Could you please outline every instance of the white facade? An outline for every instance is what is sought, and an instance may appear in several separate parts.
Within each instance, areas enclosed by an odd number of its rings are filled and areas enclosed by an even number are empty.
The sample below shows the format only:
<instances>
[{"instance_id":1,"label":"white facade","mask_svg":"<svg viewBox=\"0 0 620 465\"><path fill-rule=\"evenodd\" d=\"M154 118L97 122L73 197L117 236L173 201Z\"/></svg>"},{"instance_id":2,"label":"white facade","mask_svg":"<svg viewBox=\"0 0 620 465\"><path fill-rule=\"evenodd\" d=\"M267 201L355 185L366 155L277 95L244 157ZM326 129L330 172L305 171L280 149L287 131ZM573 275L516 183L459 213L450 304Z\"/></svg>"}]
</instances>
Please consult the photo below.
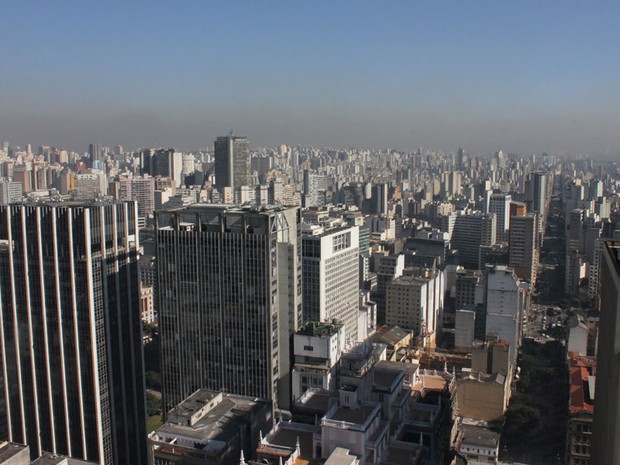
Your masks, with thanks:
<instances>
[{"instance_id":1,"label":"white facade","mask_svg":"<svg viewBox=\"0 0 620 465\"><path fill-rule=\"evenodd\" d=\"M293 401L300 398L308 389L319 389L333 392L336 388L336 372L341 353L345 348L346 341L344 326L311 322L302 330L293 336L293 345L295 365L292 371L292 391Z\"/></svg>"},{"instance_id":2,"label":"white facade","mask_svg":"<svg viewBox=\"0 0 620 465\"><path fill-rule=\"evenodd\" d=\"M487 213L495 213L497 221L496 222L496 240L500 242L508 242L509 238L510 222L510 204L512 199L510 194L495 193L490 196Z\"/></svg>"},{"instance_id":3,"label":"white facade","mask_svg":"<svg viewBox=\"0 0 620 465\"><path fill-rule=\"evenodd\" d=\"M441 324L440 317L443 310L445 287L445 271L421 269L414 275L405 275L395 279L387 285L386 302L386 324L398 326L405 329L413 330L417 336L424 335L424 344L429 343L433 345Z\"/></svg>"},{"instance_id":4,"label":"white facade","mask_svg":"<svg viewBox=\"0 0 620 465\"><path fill-rule=\"evenodd\" d=\"M486 323L486 337L496 336L510 345L509 355L512 365L516 366L517 351L520 344L521 324L525 303L524 289L511 268L499 266L487 269L486 278L486 306L487 310Z\"/></svg>"},{"instance_id":5,"label":"white facade","mask_svg":"<svg viewBox=\"0 0 620 465\"><path fill-rule=\"evenodd\" d=\"M359 290L359 227L353 226L329 230L313 227L306 227L303 233L302 244L304 309L305 321L331 322L335 320L345 324L347 339L355 340L358 334Z\"/></svg>"},{"instance_id":6,"label":"white facade","mask_svg":"<svg viewBox=\"0 0 620 465\"><path fill-rule=\"evenodd\" d=\"M458 350L470 351L473 344L475 331L475 312L471 310L460 309L456 311L455 326L455 348Z\"/></svg>"}]
</instances>

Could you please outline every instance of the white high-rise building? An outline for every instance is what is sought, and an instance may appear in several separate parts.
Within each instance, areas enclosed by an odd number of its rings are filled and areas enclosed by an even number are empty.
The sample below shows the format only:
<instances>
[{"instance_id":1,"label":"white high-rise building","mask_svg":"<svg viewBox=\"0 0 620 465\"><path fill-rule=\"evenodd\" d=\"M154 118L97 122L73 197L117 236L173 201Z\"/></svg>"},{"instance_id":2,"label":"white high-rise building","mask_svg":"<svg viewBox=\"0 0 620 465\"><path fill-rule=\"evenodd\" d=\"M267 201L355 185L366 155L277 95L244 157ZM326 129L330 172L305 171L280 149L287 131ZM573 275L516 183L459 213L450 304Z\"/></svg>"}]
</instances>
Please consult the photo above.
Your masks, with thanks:
<instances>
[{"instance_id":1,"label":"white high-rise building","mask_svg":"<svg viewBox=\"0 0 620 465\"><path fill-rule=\"evenodd\" d=\"M304 307L304 321L310 321L331 322L335 320L345 325L346 337L350 340L356 340L358 332L359 294L359 226L351 226L326 229L320 226L304 224L302 238L303 285Z\"/></svg>"},{"instance_id":2,"label":"white high-rise building","mask_svg":"<svg viewBox=\"0 0 620 465\"><path fill-rule=\"evenodd\" d=\"M509 238L510 224L510 204L512 199L510 194L494 193L489 197L488 209L487 213L495 213L497 219L496 224L496 241L501 242L508 242Z\"/></svg>"},{"instance_id":3,"label":"white high-rise building","mask_svg":"<svg viewBox=\"0 0 620 465\"><path fill-rule=\"evenodd\" d=\"M21 201L23 196L22 191L22 186L20 182L8 181L4 180L0 180L0 205L6 205L14 203Z\"/></svg>"},{"instance_id":4,"label":"white high-rise building","mask_svg":"<svg viewBox=\"0 0 620 465\"><path fill-rule=\"evenodd\" d=\"M445 271L420 268L406 270L407 274L393 280L387 285L386 306L386 324L399 326L414 331L416 336L421 336L423 345L429 344L434 347L437 334L441 329L441 320L443 312L445 288Z\"/></svg>"},{"instance_id":5,"label":"white high-rise building","mask_svg":"<svg viewBox=\"0 0 620 465\"><path fill-rule=\"evenodd\" d=\"M511 268L500 266L486 268L486 296L485 300L486 308L486 337L496 337L510 345L509 354L512 365L516 366L517 355L521 340L521 324L527 305L528 298L527 294L529 286L518 279Z\"/></svg>"}]
</instances>

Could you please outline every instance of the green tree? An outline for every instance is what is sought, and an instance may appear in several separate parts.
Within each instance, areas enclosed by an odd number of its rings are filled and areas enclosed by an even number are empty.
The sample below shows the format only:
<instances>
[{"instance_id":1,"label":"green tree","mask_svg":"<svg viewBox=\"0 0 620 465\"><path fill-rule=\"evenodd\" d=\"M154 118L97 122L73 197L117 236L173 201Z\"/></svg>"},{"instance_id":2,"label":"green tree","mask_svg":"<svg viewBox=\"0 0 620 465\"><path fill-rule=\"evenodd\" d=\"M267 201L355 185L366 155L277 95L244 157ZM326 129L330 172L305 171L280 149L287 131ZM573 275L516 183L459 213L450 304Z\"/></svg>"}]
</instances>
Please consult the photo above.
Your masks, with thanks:
<instances>
[{"instance_id":1,"label":"green tree","mask_svg":"<svg viewBox=\"0 0 620 465\"><path fill-rule=\"evenodd\" d=\"M150 416L158 415L161 410L161 401L158 397L148 392L146 393L147 399L147 415Z\"/></svg>"}]
</instances>

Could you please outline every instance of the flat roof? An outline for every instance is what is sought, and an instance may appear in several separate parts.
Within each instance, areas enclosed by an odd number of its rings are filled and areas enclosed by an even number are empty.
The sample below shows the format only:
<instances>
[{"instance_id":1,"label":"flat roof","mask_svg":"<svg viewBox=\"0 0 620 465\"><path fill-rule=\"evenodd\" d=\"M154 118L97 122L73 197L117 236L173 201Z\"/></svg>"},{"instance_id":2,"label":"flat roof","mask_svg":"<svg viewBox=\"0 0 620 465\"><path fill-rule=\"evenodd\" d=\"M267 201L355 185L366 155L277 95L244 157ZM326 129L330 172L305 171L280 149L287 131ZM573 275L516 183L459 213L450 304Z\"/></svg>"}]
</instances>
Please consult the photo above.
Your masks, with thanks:
<instances>
[{"instance_id":1,"label":"flat roof","mask_svg":"<svg viewBox=\"0 0 620 465\"><path fill-rule=\"evenodd\" d=\"M27 449L27 446L21 444L13 443L9 443L4 441L0 443L0 463L7 461L22 451Z\"/></svg>"},{"instance_id":2,"label":"flat roof","mask_svg":"<svg viewBox=\"0 0 620 465\"><path fill-rule=\"evenodd\" d=\"M222 400L210 409L192 425L185 423L181 424L169 422L165 423L154 433L162 439L172 436L182 436L190 438L198 442L205 442L216 440L226 441L238 433L238 424L244 420L246 414L259 409L266 405L268 401L227 394L223 394ZM179 415L182 419L187 415L188 420L194 411L196 398L188 404L186 412ZM206 392L202 394L207 398L212 391L201 390ZM204 407L203 403L200 408Z\"/></svg>"},{"instance_id":3,"label":"flat roof","mask_svg":"<svg viewBox=\"0 0 620 465\"><path fill-rule=\"evenodd\" d=\"M353 408L345 406L341 406L334 411L329 420L340 421L357 424L360 425L364 424L374 411L374 407L360 405Z\"/></svg>"},{"instance_id":4,"label":"flat roof","mask_svg":"<svg viewBox=\"0 0 620 465\"><path fill-rule=\"evenodd\" d=\"M460 425L459 430L462 435L461 444L465 444L475 446L479 446L489 448L495 448L499 446L500 433L499 433L486 428L470 425Z\"/></svg>"},{"instance_id":5,"label":"flat roof","mask_svg":"<svg viewBox=\"0 0 620 465\"><path fill-rule=\"evenodd\" d=\"M419 364L415 363L410 363L391 361L384 361L386 360L378 362L377 367L384 368L388 368L401 371L409 375L414 374L419 370Z\"/></svg>"}]
</instances>

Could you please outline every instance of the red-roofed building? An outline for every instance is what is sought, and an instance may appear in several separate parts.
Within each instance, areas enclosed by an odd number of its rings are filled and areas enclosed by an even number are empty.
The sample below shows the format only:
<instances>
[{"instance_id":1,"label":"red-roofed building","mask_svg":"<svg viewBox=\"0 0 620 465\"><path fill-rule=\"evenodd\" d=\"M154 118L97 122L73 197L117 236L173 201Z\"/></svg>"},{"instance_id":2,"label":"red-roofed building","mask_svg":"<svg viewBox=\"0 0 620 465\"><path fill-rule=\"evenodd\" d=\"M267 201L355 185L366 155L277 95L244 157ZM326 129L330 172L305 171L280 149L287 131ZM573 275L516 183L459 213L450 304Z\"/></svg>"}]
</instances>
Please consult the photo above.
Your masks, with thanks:
<instances>
[{"instance_id":1,"label":"red-roofed building","mask_svg":"<svg viewBox=\"0 0 620 465\"><path fill-rule=\"evenodd\" d=\"M596 357L582 356L575 352L569 352L568 357L570 384L569 418L567 432L567 465L590 465L590 458L591 436L594 401L594 391L596 368Z\"/></svg>"}]
</instances>

